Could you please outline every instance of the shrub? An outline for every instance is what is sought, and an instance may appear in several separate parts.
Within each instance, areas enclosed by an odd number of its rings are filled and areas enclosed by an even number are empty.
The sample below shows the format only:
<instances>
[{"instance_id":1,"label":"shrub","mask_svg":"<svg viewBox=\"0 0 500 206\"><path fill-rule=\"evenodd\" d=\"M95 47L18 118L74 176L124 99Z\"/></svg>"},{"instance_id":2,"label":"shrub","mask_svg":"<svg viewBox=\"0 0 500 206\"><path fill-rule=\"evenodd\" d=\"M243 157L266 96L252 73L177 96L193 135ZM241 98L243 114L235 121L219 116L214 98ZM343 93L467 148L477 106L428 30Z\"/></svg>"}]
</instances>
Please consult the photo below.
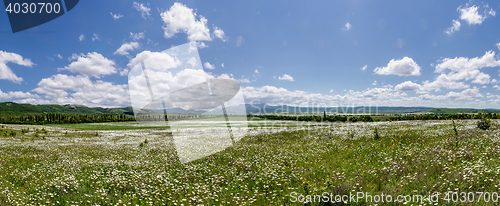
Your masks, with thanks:
<instances>
[{"instance_id":1,"label":"shrub","mask_svg":"<svg viewBox=\"0 0 500 206\"><path fill-rule=\"evenodd\" d=\"M477 127L483 130L485 130L489 129L492 125L493 124L491 120L484 118L483 118L477 122Z\"/></svg>"},{"instance_id":2,"label":"shrub","mask_svg":"<svg viewBox=\"0 0 500 206\"><path fill-rule=\"evenodd\" d=\"M458 136L457 126L456 125L454 120L452 120L453 128L456 136Z\"/></svg>"},{"instance_id":3,"label":"shrub","mask_svg":"<svg viewBox=\"0 0 500 206\"><path fill-rule=\"evenodd\" d=\"M374 140L377 140L381 138L380 134L379 136L378 128L376 126L373 133L374 136L373 137Z\"/></svg>"}]
</instances>

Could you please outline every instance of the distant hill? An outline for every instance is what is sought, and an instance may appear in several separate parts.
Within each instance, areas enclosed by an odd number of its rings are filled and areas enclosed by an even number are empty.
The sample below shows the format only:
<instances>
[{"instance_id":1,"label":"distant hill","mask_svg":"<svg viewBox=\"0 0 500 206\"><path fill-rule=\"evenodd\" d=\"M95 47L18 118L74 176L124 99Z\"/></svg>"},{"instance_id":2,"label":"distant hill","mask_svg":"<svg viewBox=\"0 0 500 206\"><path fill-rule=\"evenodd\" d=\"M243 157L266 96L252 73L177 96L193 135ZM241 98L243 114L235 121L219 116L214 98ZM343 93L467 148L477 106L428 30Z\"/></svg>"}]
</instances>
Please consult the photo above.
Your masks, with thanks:
<instances>
[{"instance_id":1,"label":"distant hill","mask_svg":"<svg viewBox=\"0 0 500 206\"><path fill-rule=\"evenodd\" d=\"M496 109L473 109L459 108L455 109L447 108L435 108L428 111L438 115L457 114L461 114L461 113L465 114L470 113L480 113L478 112L485 113L500 113L500 110Z\"/></svg>"},{"instance_id":2,"label":"distant hill","mask_svg":"<svg viewBox=\"0 0 500 206\"><path fill-rule=\"evenodd\" d=\"M485 113L500 113L500 110L496 109L472 109L462 108L458 109L444 108L418 107L331 107L299 107L283 105L284 106L274 106L263 104L256 104L254 105L247 104L243 105L226 107L227 112L231 114L242 114L246 110L246 114L277 113L281 113L285 112L290 113L321 113L324 111L328 112L347 113L372 113L387 114L427 112L439 115L467 113L476 113L480 112ZM19 115L43 113L83 114L119 114L134 115L133 107L107 108L96 107L92 108L81 105L40 105L22 104L11 102L0 102L0 115ZM200 114L206 111L190 110L186 110L179 108L167 109L167 113L186 114ZM218 114L222 111L214 110L208 113ZM163 113L163 111L151 111L154 113Z\"/></svg>"},{"instance_id":3,"label":"distant hill","mask_svg":"<svg viewBox=\"0 0 500 206\"><path fill-rule=\"evenodd\" d=\"M40 105L22 104L11 102L0 102L0 115L22 115L27 114L50 113L77 114L106 114L104 113L113 114L119 114L134 115L132 107L116 108L99 108L101 107L91 108L80 105Z\"/></svg>"}]
</instances>

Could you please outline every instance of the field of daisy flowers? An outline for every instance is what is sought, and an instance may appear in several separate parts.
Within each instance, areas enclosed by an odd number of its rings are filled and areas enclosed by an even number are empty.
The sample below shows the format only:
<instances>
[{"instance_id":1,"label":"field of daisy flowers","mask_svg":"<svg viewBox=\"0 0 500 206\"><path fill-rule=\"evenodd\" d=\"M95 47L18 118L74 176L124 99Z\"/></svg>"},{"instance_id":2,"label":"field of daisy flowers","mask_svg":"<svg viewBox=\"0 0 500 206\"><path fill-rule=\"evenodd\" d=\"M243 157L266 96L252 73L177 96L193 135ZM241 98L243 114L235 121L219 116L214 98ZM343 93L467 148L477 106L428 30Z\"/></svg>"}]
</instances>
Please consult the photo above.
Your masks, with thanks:
<instances>
[{"instance_id":1,"label":"field of daisy flowers","mask_svg":"<svg viewBox=\"0 0 500 206\"><path fill-rule=\"evenodd\" d=\"M213 155L184 164L180 163L167 130L157 129L114 130L77 130L53 126L1 125L0 134L0 205L303 205L307 197L326 193L334 195L347 195L361 192L377 195L420 195L425 198L421 201L377 203L383 205L454 205L443 197L448 192L463 193L488 192L488 199L476 195L473 202L459 202L466 205L497 205L499 200L495 200L493 193L499 192L500 180L500 128L497 121L489 130L481 130L476 127L477 120L455 121L456 133L451 120L430 120L423 121L372 122L342 123L273 127L260 126L233 129L244 136L235 145ZM309 205L332 205L348 203L354 205L371 205L376 203L361 199L355 202L320 202L316 200ZM432 202L429 197L434 194L441 194L439 202ZM297 198L300 193L304 199Z\"/></svg>"}]
</instances>

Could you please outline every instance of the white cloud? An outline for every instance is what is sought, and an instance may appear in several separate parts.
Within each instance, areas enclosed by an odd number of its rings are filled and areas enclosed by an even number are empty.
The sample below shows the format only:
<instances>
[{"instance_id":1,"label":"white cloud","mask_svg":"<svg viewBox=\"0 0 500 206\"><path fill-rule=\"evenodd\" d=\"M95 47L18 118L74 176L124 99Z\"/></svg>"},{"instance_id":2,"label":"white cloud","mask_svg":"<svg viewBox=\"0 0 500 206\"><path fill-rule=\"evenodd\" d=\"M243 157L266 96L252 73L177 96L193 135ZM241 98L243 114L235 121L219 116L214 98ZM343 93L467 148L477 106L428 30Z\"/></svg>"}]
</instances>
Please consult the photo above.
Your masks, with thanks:
<instances>
[{"instance_id":1,"label":"white cloud","mask_svg":"<svg viewBox=\"0 0 500 206\"><path fill-rule=\"evenodd\" d=\"M237 80L239 83L251 83L251 81L247 78L244 78Z\"/></svg>"},{"instance_id":2,"label":"white cloud","mask_svg":"<svg viewBox=\"0 0 500 206\"><path fill-rule=\"evenodd\" d=\"M127 55L129 55L129 52L127 51L133 51L133 50L138 48L139 46L140 45L136 42L128 42L130 43L125 43L121 45L121 47L114 52L114 54Z\"/></svg>"},{"instance_id":3,"label":"white cloud","mask_svg":"<svg viewBox=\"0 0 500 206\"><path fill-rule=\"evenodd\" d=\"M136 33L134 33L130 32L130 34L131 38L135 41L142 39L146 38L145 37L144 32Z\"/></svg>"},{"instance_id":4,"label":"white cloud","mask_svg":"<svg viewBox=\"0 0 500 206\"><path fill-rule=\"evenodd\" d=\"M154 70L161 71L167 71L168 69L175 68L181 65L182 63L180 60L175 57L173 57L166 53L160 52L159 52L144 51L136 55L136 57L131 60L130 61L127 65L128 67L132 67L141 62L144 61L146 67L156 69Z\"/></svg>"},{"instance_id":5,"label":"white cloud","mask_svg":"<svg viewBox=\"0 0 500 206\"><path fill-rule=\"evenodd\" d=\"M69 62L70 61L75 59L79 59L77 58L84 56L82 57L86 56L82 53L78 54L74 53L70 56L72 57L68 57Z\"/></svg>"},{"instance_id":6,"label":"white cloud","mask_svg":"<svg viewBox=\"0 0 500 206\"><path fill-rule=\"evenodd\" d=\"M477 88L467 89L460 92L450 92L444 95L438 95L424 94L417 96L410 96L390 85L379 88L375 88L358 91L349 90L345 95L326 95L311 93L299 90L291 91L284 88L278 88L273 86L253 87L243 87L242 91L247 102L258 103L283 104L293 106L325 106L329 107L344 106L378 106L382 105L397 106L405 105L408 106L436 106L440 105L444 107L469 105L477 108L477 103L470 101L484 97ZM405 86L400 88L404 90Z\"/></svg>"},{"instance_id":7,"label":"white cloud","mask_svg":"<svg viewBox=\"0 0 500 206\"><path fill-rule=\"evenodd\" d=\"M92 37L92 41L100 40L100 38L98 34L96 33L92 34L95 36Z\"/></svg>"},{"instance_id":8,"label":"white cloud","mask_svg":"<svg viewBox=\"0 0 500 206\"><path fill-rule=\"evenodd\" d=\"M500 90L500 86L496 85L495 85L492 87L498 90Z\"/></svg>"},{"instance_id":9,"label":"white cloud","mask_svg":"<svg viewBox=\"0 0 500 206\"><path fill-rule=\"evenodd\" d=\"M51 77L42 79L38 84L37 88L33 90L39 94L43 95L45 99L34 97L19 101L22 102L40 104L40 103L47 104L76 104L94 107L111 107L130 106L130 102L128 92L127 85L116 85L113 83L99 80L95 81L91 81L88 76L84 76L80 75L76 76L70 76L62 74L58 74Z\"/></svg>"},{"instance_id":10,"label":"white cloud","mask_svg":"<svg viewBox=\"0 0 500 206\"><path fill-rule=\"evenodd\" d=\"M457 9L460 13L460 19L466 21L469 25L480 24L489 16L495 16L495 11L491 10L488 13L486 10L489 6L486 6L485 11L483 15L479 14L478 9L480 8L479 7L475 5L468 7L467 3L466 6L462 8L461 6Z\"/></svg>"},{"instance_id":11,"label":"white cloud","mask_svg":"<svg viewBox=\"0 0 500 206\"><path fill-rule=\"evenodd\" d=\"M472 82L472 83L481 84L489 84L490 82L490 76L487 74L480 72L482 73L479 73L476 77Z\"/></svg>"},{"instance_id":12,"label":"white cloud","mask_svg":"<svg viewBox=\"0 0 500 206\"><path fill-rule=\"evenodd\" d=\"M414 83L410 81L406 81L404 82L399 84L395 86L395 89L403 92L414 91L420 91L422 88L422 86L416 83Z\"/></svg>"},{"instance_id":13,"label":"white cloud","mask_svg":"<svg viewBox=\"0 0 500 206\"><path fill-rule=\"evenodd\" d=\"M500 60L497 60L495 56L495 52L491 50L486 52L484 56L480 57L477 57L470 59L466 57L455 57L454 59L446 58L441 61L436 67L435 73L441 73L447 69L453 71L458 72L466 70L475 70L480 69L486 67L495 67L500 66Z\"/></svg>"},{"instance_id":14,"label":"white cloud","mask_svg":"<svg viewBox=\"0 0 500 206\"><path fill-rule=\"evenodd\" d=\"M257 70L257 69L253 72L257 74L260 72Z\"/></svg>"},{"instance_id":15,"label":"white cloud","mask_svg":"<svg viewBox=\"0 0 500 206\"><path fill-rule=\"evenodd\" d=\"M495 84L500 82L500 81L499 81L496 79L491 79L493 80L489 83Z\"/></svg>"},{"instance_id":16,"label":"white cloud","mask_svg":"<svg viewBox=\"0 0 500 206\"><path fill-rule=\"evenodd\" d=\"M129 72L129 69L122 69L124 70L120 71L120 76L127 76Z\"/></svg>"},{"instance_id":17,"label":"white cloud","mask_svg":"<svg viewBox=\"0 0 500 206\"><path fill-rule=\"evenodd\" d=\"M360 69L363 71L365 71L367 69L367 65L365 65Z\"/></svg>"},{"instance_id":18,"label":"white cloud","mask_svg":"<svg viewBox=\"0 0 500 206\"><path fill-rule=\"evenodd\" d=\"M446 58L441 60L439 64L436 65L435 73L441 73L433 82L425 81L423 86L425 90L434 90L439 91L442 87L450 89L464 89L470 86L460 81L465 81L472 80L472 83L483 84L488 84L490 81L490 75L480 72L480 69L487 67L495 67L500 66L500 60L496 59L494 51L487 51L484 56L480 57L470 58L464 57Z\"/></svg>"},{"instance_id":19,"label":"white cloud","mask_svg":"<svg viewBox=\"0 0 500 206\"><path fill-rule=\"evenodd\" d=\"M19 77L13 73L11 69L7 66L7 63L12 62L12 63L24 66L31 67L35 65L30 59L24 58L20 55L15 53L11 53L0 50L0 79L3 79L11 81L15 83L21 83L23 80L23 78Z\"/></svg>"},{"instance_id":20,"label":"white cloud","mask_svg":"<svg viewBox=\"0 0 500 206\"><path fill-rule=\"evenodd\" d=\"M115 19L116 20L121 18L124 17L123 15L119 14L113 14L111 11L110 13L114 20Z\"/></svg>"},{"instance_id":21,"label":"white cloud","mask_svg":"<svg viewBox=\"0 0 500 206\"><path fill-rule=\"evenodd\" d=\"M331 93L335 91L333 90L332 88L329 92Z\"/></svg>"},{"instance_id":22,"label":"white cloud","mask_svg":"<svg viewBox=\"0 0 500 206\"><path fill-rule=\"evenodd\" d=\"M59 54L54 54L54 56L58 57L60 59L64 58Z\"/></svg>"},{"instance_id":23,"label":"white cloud","mask_svg":"<svg viewBox=\"0 0 500 206\"><path fill-rule=\"evenodd\" d=\"M343 28L342 29L342 30L349 31L352 27L352 26L348 21Z\"/></svg>"},{"instance_id":24,"label":"white cloud","mask_svg":"<svg viewBox=\"0 0 500 206\"><path fill-rule=\"evenodd\" d=\"M80 42L84 40L85 38L84 34L82 34L79 36L79 40Z\"/></svg>"},{"instance_id":25,"label":"white cloud","mask_svg":"<svg viewBox=\"0 0 500 206\"><path fill-rule=\"evenodd\" d=\"M280 80L293 81L291 82L295 81L294 78L289 75L285 74L281 77L279 77L279 81Z\"/></svg>"},{"instance_id":26,"label":"white cloud","mask_svg":"<svg viewBox=\"0 0 500 206\"><path fill-rule=\"evenodd\" d=\"M204 64L204 68L212 70L215 69L215 65L210 64L209 62L205 62Z\"/></svg>"},{"instance_id":27,"label":"white cloud","mask_svg":"<svg viewBox=\"0 0 500 206\"><path fill-rule=\"evenodd\" d=\"M29 93L29 92L14 91L15 92L11 91L4 93L0 88L0 100L20 99L31 98L37 98L38 96L39 95Z\"/></svg>"},{"instance_id":28,"label":"white cloud","mask_svg":"<svg viewBox=\"0 0 500 206\"><path fill-rule=\"evenodd\" d=\"M471 89L467 89L459 93L454 92L450 92L444 97L446 98L454 100L472 100L476 98L480 98L485 97L481 94L480 93L478 88L473 88Z\"/></svg>"},{"instance_id":29,"label":"white cloud","mask_svg":"<svg viewBox=\"0 0 500 206\"><path fill-rule=\"evenodd\" d=\"M152 10L148 7L141 3L135 2L133 2L133 5L136 10L140 12L141 12L141 14L142 18L146 19L150 17L150 10Z\"/></svg>"},{"instance_id":30,"label":"white cloud","mask_svg":"<svg viewBox=\"0 0 500 206\"><path fill-rule=\"evenodd\" d=\"M500 51L500 42L496 44L496 45Z\"/></svg>"},{"instance_id":31,"label":"white cloud","mask_svg":"<svg viewBox=\"0 0 500 206\"><path fill-rule=\"evenodd\" d=\"M221 67L225 68L224 63L223 64L222 62Z\"/></svg>"},{"instance_id":32,"label":"white cloud","mask_svg":"<svg viewBox=\"0 0 500 206\"><path fill-rule=\"evenodd\" d=\"M208 45L207 45L203 42L197 42L196 44L197 48L201 48L200 49L208 47Z\"/></svg>"},{"instance_id":33,"label":"white cloud","mask_svg":"<svg viewBox=\"0 0 500 206\"><path fill-rule=\"evenodd\" d=\"M372 84L373 86L377 85L377 81L375 80Z\"/></svg>"},{"instance_id":34,"label":"white cloud","mask_svg":"<svg viewBox=\"0 0 500 206\"><path fill-rule=\"evenodd\" d=\"M67 66L63 68L58 68L58 70L67 70L74 73L78 73L99 78L103 75L107 75L117 73L115 66L114 68L115 63L111 60L104 57L100 54L96 52L89 52L88 54L77 57L77 60L73 62Z\"/></svg>"},{"instance_id":35,"label":"white cloud","mask_svg":"<svg viewBox=\"0 0 500 206\"><path fill-rule=\"evenodd\" d=\"M214 32L213 32L215 36L216 37L220 39L224 42L228 40L226 38L223 30L215 26L214 28Z\"/></svg>"},{"instance_id":36,"label":"white cloud","mask_svg":"<svg viewBox=\"0 0 500 206\"><path fill-rule=\"evenodd\" d=\"M382 68L378 67L373 71L377 74L382 75L388 75L409 76L420 76L420 67L413 59L408 57L404 57L403 59L397 60L392 59L388 64L386 67L382 67Z\"/></svg>"},{"instance_id":37,"label":"white cloud","mask_svg":"<svg viewBox=\"0 0 500 206\"><path fill-rule=\"evenodd\" d=\"M183 32L187 34L189 41L211 41L210 32L206 25L208 20L204 16L199 15L199 19L197 14L193 12L193 9L189 8L184 5L180 3L176 2L169 10L162 13L161 14L162 19L165 24L163 28L165 37L169 38L173 37L176 33Z\"/></svg>"},{"instance_id":38,"label":"white cloud","mask_svg":"<svg viewBox=\"0 0 500 206\"><path fill-rule=\"evenodd\" d=\"M452 24L453 25L444 32L449 35L450 35L456 31L459 31L461 26L461 23L457 20L453 20Z\"/></svg>"}]
</instances>

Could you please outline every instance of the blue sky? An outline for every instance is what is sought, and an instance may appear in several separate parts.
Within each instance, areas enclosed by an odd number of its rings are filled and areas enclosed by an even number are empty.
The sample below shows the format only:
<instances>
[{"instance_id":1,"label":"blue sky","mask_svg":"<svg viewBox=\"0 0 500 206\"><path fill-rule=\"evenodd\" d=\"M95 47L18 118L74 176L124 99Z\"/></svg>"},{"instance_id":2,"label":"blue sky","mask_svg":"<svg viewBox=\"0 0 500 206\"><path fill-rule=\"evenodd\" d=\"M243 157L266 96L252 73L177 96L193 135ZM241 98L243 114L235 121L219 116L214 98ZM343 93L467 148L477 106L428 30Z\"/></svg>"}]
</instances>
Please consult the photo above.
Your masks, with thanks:
<instances>
[{"instance_id":1,"label":"blue sky","mask_svg":"<svg viewBox=\"0 0 500 206\"><path fill-rule=\"evenodd\" d=\"M0 12L0 101L12 101L39 104L80 104L90 106L116 107L130 105L127 72L131 70L129 63L140 54L146 52L158 52L193 41L197 42L199 55L205 71L215 78L232 78L241 82L241 90L247 102L278 103L293 105L354 106L361 105L500 108L500 50L500 20L498 16L500 5L497 1L367 1L360 0L344 1L151 1L125 1L82 1L70 12L48 23L17 33L12 33L6 12Z\"/></svg>"}]
</instances>

